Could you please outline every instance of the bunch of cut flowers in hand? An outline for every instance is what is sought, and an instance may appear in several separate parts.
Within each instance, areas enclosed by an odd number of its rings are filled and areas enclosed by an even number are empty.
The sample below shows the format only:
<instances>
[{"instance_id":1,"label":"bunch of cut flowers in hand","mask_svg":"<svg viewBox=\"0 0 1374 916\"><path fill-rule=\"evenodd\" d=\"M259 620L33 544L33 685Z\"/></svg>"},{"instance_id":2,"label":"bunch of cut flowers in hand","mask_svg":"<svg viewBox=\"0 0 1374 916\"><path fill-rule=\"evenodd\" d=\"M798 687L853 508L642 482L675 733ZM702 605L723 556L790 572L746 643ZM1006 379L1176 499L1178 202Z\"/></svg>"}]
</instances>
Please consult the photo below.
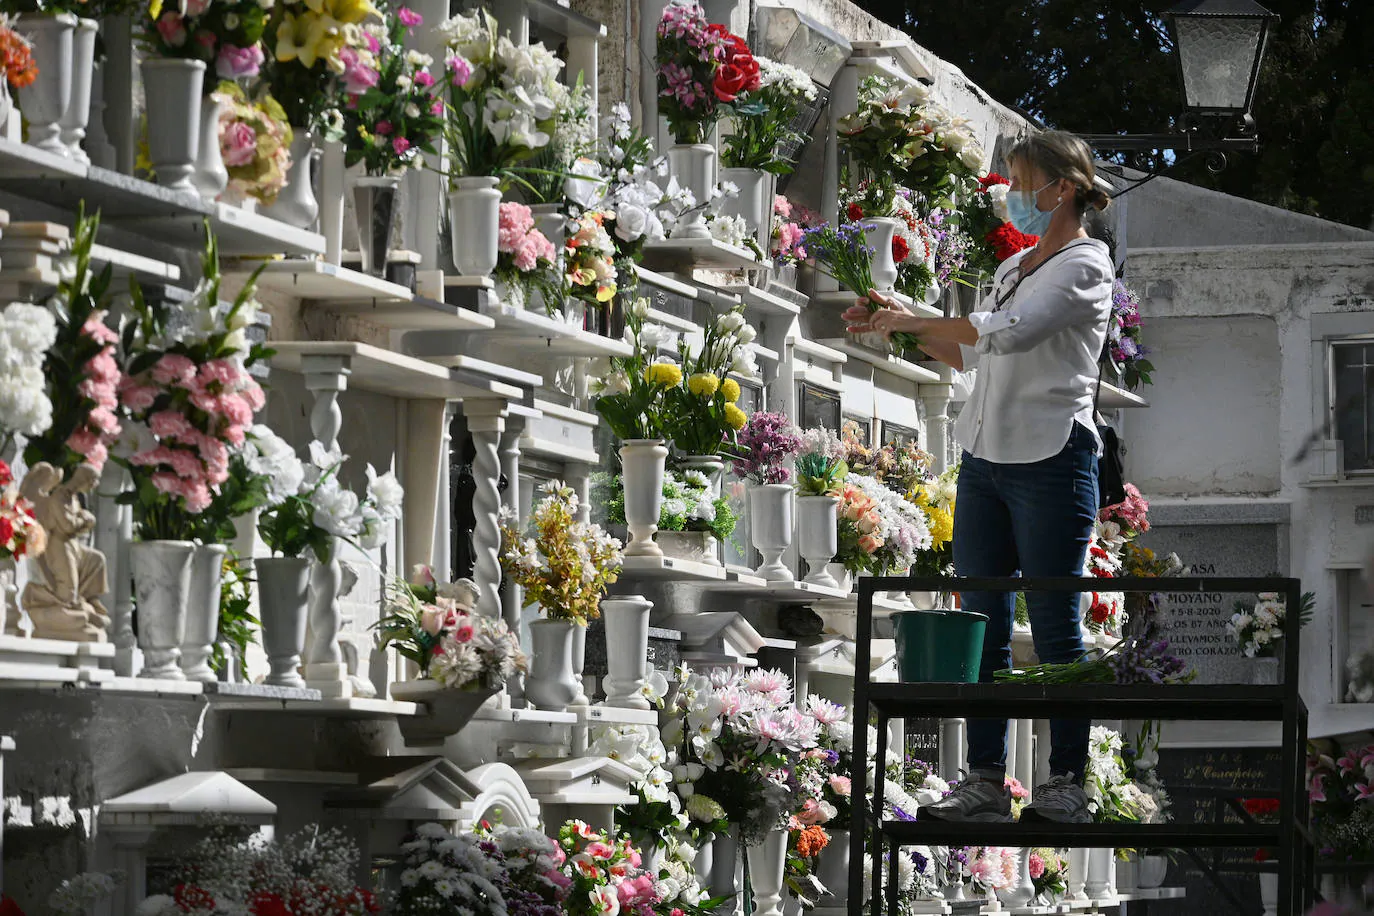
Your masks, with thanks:
<instances>
[{"instance_id":1,"label":"bunch of cut flowers in hand","mask_svg":"<svg viewBox=\"0 0 1374 916\"><path fill-rule=\"evenodd\" d=\"M474 613L471 605L476 596L475 585L467 590L466 601L436 596L434 602L423 602L414 595L407 582L393 582L388 585L386 613L373 627L377 632L378 650L393 648L419 667L421 676L431 678L442 686L455 689L498 689L513 676L526 670L527 662L516 635L510 631L504 620Z\"/></svg>"}]
</instances>

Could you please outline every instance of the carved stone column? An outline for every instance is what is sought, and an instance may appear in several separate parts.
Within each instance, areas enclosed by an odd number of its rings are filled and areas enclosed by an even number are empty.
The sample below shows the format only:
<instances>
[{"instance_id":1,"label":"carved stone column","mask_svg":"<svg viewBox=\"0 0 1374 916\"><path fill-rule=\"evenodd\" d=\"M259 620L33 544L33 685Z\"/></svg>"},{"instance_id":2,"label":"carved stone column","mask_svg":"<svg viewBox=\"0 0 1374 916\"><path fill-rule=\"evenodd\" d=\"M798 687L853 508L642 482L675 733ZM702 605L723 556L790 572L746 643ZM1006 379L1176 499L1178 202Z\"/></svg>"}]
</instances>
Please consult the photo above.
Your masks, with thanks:
<instances>
[{"instance_id":1,"label":"carved stone column","mask_svg":"<svg viewBox=\"0 0 1374 916\"><path fill-rule=\"evenodd\" d=\"M964 766L965 718L945 718L941 722L940 763L940 775L947 780L953 778Z\"/></svg>"},{"instance_id":2,"label":"carved stone column","mask_svg":"<svg viewBox=\"0 0 1374 916\"><path fill-rule=\"evenodd\" d=\"M499 451L507 416L506 401L494 399L475 399L462 402L462 406L473 442L474 454L472 465L475 488L473 507L475 522L473 537L475 552L473 579L478 589L477 610L493 618L501 615L502 604L499 589L502 575L499 559L500 536L499 519L501 500L499 481L501 470Z\"/></svg>"},{"instance_id":3,"label":"carved stone column","mask_svg":"<svg viewBox=\"0 0 1374 916\"><path fill-rule=\"evenodd\" d=\"M97 502L96 514L95 547L105 554L108 574L109 591L101 599L110 612L111 618L109 637L116 647L114 667L117 676L133 677L141 666L141 656L132 626L133 605L129 559L129 546L133 540L131 507L117 505L114 498L131 484L129 473L112 460L104 468L100 485L94 497Z\"/></svg>"},{"instance_id":4,"label":"carved stone column","mask_svg":"<svg viewBox=\"0 0 1374 916\"><path fill-rule=\"evenodd\" d=\"M499 454L501 471L505 486L501 493L501 504L503 508L513 511L518 517L521 510L520 458L521 454L520 440L525 424L523 417L511 417L509 424L502 434ZM511 579L505 579L501 586L501 616L514 634L520 634L522 603L523 599L522 588ZM509 697L519 706L523 700L523 678L517 674L506 684Z\"/></svg>"},{"instance_id":5,"label":"carved stone column","mask_svg":"<svg viewBox=\"0 0 1374 916\"><path fill-rule=\"evenodd\" d=\"M948 467L948 415L950 386L946 385L923 386L921 400L925 409L926 431L926 451L933 455L935 472L941 473Z\"/></svg>"},{"instance_id":6,"label":"carved stone column","mask_svg":"<svg viewBox=\"0 0 1374 916\"><path fill-rule=\"evenodd\" d=\"M325 697L351 697L352 688L339 642L342 616L338 601L343 578L338 552L342 542L336 539L331 546L331 560L327 563L312 563L307 642L304 655L304 674L308 686L321 690ZM310 418L312 434L327 448L336 448L342 425L342 412L338 403L339 396L347 387L347 379L351 371L349 358L338 356L306 356L301 361L306 390L313 392L314 400Z\"/></svg>"}]
</instances>

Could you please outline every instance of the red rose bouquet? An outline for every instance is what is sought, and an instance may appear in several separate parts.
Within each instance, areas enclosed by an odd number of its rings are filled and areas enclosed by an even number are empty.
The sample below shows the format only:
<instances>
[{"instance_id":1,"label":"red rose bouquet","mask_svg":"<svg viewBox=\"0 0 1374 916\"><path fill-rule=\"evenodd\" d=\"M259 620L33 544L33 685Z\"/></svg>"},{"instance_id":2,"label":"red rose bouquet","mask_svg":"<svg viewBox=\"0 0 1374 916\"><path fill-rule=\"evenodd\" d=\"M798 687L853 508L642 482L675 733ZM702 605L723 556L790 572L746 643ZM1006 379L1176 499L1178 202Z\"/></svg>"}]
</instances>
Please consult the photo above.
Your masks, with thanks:
<instances>
[{"instance_id":1,"label":"red rose bouquet","mask_svg":"<svg viewBox=\"0 0 1374 916\"><path fill-rule=\"evenodd\" d=\"M967 269L972 273L990 278L1001 262L1038 242L1039 237L1022 233L1008 221L1005 200L1010 188L1009 180L995 172L979 177L977 187L964 204L962 211L962 224L973 243L968 254Z\"/></svg>"},{"instance_id":2,"label":"red rose bouquet","mask_svg":"<svg viewBox=\"0 0 1374 916\"><path fill-rule=\"evenodd\" d=\"M657 77L661 110L676 141L681 144L702 143L716 120L736 108L741 96L759 89L761 83L760 66L745 42L718 24L708 23L701 7L693 0L672 0L665 9L657 30Z\"/></svg>"}]
</instances>

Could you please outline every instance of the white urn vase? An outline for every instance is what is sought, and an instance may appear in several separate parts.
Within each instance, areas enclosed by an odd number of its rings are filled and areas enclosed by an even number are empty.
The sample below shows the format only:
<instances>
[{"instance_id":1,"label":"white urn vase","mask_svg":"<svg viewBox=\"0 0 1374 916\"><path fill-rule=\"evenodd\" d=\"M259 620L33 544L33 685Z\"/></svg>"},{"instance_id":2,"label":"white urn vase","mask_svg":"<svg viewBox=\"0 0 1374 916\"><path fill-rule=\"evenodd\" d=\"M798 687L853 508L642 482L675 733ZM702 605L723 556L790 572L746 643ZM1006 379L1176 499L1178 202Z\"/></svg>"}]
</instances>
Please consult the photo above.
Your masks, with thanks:
<instances>
[{"instance_id":1,"label":"white urn vase","mask_svg":"<svg viewBox=\"0 0 1374 916\"><path fill-rule=\"evenodd\" d=\"M197 159L192 181L204 202L214 203L228 186L229 176L223 160L219 136L219 124L226 100L217 92L212 92L203 98L201 105Z\"/></svg>"},{"instance_id":2,"label":"white urn vase","mask_svg":"<svg viewBox=\"0 0 1374 916\"><path fill-rule=\"evenodd\" d=\"M688 239L710 239L710 231L704 218L705 206L710 200L716 186L717 164L717 150L712 144L700 143L696 144L675 144L668 149L669 172L680 186L690 191L696 203L693 210L679 218L672 232L673 238Z\"/></svg>"},{"instance_id":3,"label":"white urn vase","mask_svg":"<svg viewBox=\"0 0 1374 916\"><path fill-rule=\"evenodd\" d=\"M72 37L71 76L71 86L68 104L60 120L61 140L68 156L80 163L89 164L90 160L82 146L86 133L91 111L91 99L92 83L95 67L94 54L99 25L98 21L93 19L79 19Z\"/></svg>"},{"instance_id":4,"label":"white urn vase","mask_svg":"<svg viewBox=\"0 0 1374 916\"><path fill-rule=\"evenodd\" d=\"M605 697L605 705L633 709L650 709L650 704L643 691L648 675L647 651L650 615L653 603L639 594L614 598L603 598L599 603L605 631L607 674L602 682Z\"/></svg>"},{"instance_id":5,"label":"white urn vase","mask_svg":"<svg viewBox=\"0 0 1374 916\"><path fill-rule=\"evenodd\" d=\"M764 559L754 574L770 581L791 581L794 577L781 558L791 543L793 527L793 488L787 484L757 484L748 489L748 505L752 542Z\"/></svg>"},{"instance_id":6,"label":"white urn vase","mask_svg":"<svg viewBox=\"0 0 1374 916\"><path fill-rule=\"evenodd\" d=\"M853 590L854 584L854 575L841 563L832 563L827 564L827 571L836 582L838 588L847 593Z\"/></svg>"},{"instance_id":7,"label":"white urn vase","mask_svg":"<svg viewBox=\"0 0 1374 916\"><path fill-rule=\"evenodd\" d=\"M136 601L138 643L144 654L144 665L140 677L169 680L184 680L185 676L178 665L180 646L184 643L186 607L190 591L193 557L196 545L189 541L149 540L130 544L130 562Z\"/></svg>"},{"instance_id":8,"label":"white urn vase","mask_svg":"<svg viewBox=\"0 0 1374 916\"><path fill-rule=\"evenodd\" d=\"M709 876L709 885L712 897L736 898L733 909L736 913L741 909L737 896L741 888L740 876L741 852L738 837L732 833L716 834L712 842L712 852ZM728 906L724 908L728 913L732 908Z\"/></svg>"},{"instance_id":9,"label":"white urn vase","mask_svg":"<svg viewBox=\"0 0 1374 916\"><path fill-rule=\"evenodd\" d=\"M718 455L691 455L680 458L680 465L685 470L698 471L706 477L708 482L708 490L713 500L720 498L723 492L724 460Z\"/></svg>"},{"instance_id":10,"label":"white urn vase","mask_svg":"<svg viewBox=\"0 0 1374 916\"><path fill-rule=\"evenodd\" d=\"M312 166L316 153L313 134L308 130L293 126L293 137L290 147L291 164L288 171L286 183L270 206L263 208L263 215L298 228L309 229L314 225L319 214L319 205L315 195Z\"/></svg>"},{"instance_id":11,"label":"white urn vase","mask_svg":"<svg viewBox=\"0 0 1374 916\"><path fill-rule=\"evenodd\" d=\"M159 184L172 190L195 193L197 189L192 180L198 156L202 91L206 65L203 61L189 59L149 57L141 61L147 110L149 156Z\"/></svg>"},{"instance_id":12,"label":"white urn vase","mask_svg":"<svg viewBox=\"0 0 1374 916\"><path fill-rule=\"evenodd\" d=\"M1002 904L1008 907L1017 908L1031 905L1036 896L1034 885L1029 872L1029 861L1031 849L1024 848L1016 851L1019 853L1016 879L1010 887L997 892L996 897Z\"/></svg>"},{"instance_id":13,"label":"white urn vase","mask_svg":"<svg viewBox=\"0 0 1374 916\"><path fill-rule=\"evenodd\" d=\"M190 588L186 609L184 638L180 648L179 665L187 679L208 682L216 680L216 675L209 662L218 633L223 565L228 549L224 544L197 545L192 558Z\"/></svg>"},{"instance_id":14,"label":"white urn vase","mask_svg":"<svg viewBox=\"0 0 1374 916\"><path fill-rule=\"evenodd\" d=\"M1067 856L1066 875L1066 901L1073 904L1085 903L1089 901L1085 888L1090 850L1083 848L1071 848Z\"/></svg>"},{"instance_id":15,"label":"white urn vase","mask_svg":"<svg viewBox=\"0 0 1374 916\"><path fill-rule=\"evenodd\" d=\"M798 553L807 562L808 572L804 579L806 583L825 588L838 588L839 584L829 571L828 566L838 550L837 514L839 499L833 496L803 496L796 499L796 522Z\"/></svg>"},{"instance_id":16,"label":"white urn vase","mask_svg":"<svg viewBox=\"0 0 1374 916\"><path fill-rule=\"evenodd\" d=\"M449 206L451 241L454 264L462 276L487 277L496 268L498 253L499 207L502 200L496 177L473 176L456 179L456 187L449 193Z\"/></svg>"},{"instance_id":17,"label":"white urn vase","mask_svg":"<svg viewBox=\"0 0 1374 916\"><path fill-rule=\"evenodd\" d=\"M762 842L748 847L750 883L753 891L753 913L757 916L782 916L782 898L788 834L783 830L775 830L770 832Z\"/></svg>"},{"instance_id":18,"label":"white urn vase","mask_svg":"<svg viewBox=\"0 0 1374 916\"><path fill-rule=\"evenodd\" d=\"M662 440L625 440L619 451L622 468L622 477L626 522L630 538L624 550L624 556L663 557L662 550L654 541L662 506L665 466L668 450Z\"/></svg>"},{"instance_id":19,"label":"white urn vase","mask_svg":"<svg viewBox=\"0 0 1374 916\"><path fill-rule=\"evenodd\" d=\"M848 830L829 830L830 841L819 855L817 877L833 897L839 901L847 901L849 897L850 834Z\"/></svg>"},{"instance_id":20,"label":"white urn vase","mask_svg":"<svg viewBox=\"0 0 1374 916\"><path fill-rule=\"evenodd\" d=\"M1090 899L1099 903L1111 900L1114 896L1112 886L1115 873L1114 862L1114 850L1110 848L1096 848L1088 850L1086 878L1084 892Z\"/></svg>"},{"instance_id":21,"label":"white urn vase","mask_svg":"<svg viewBox=\"0 0 1374 916\"><path fill-rule=\"evenodd\" d=\"M581 691L574 677L573 658L573 630L580 626L573 621L558 619L541 619L530 623L532 650L530 654L530 670L525 681L525 697L539 709L550 711L564 711L578 696Z\"/></svg>"},{"instance_id":22,"label":"white urn vase","mask_svg":"<svg viewBox=\"0 0 1374 916\"><path fill-rule=\"evenodd\" d=\"M303 688L305 683L299 672L306 634L311 564L308 558L269 557L257 559L254 563L258 588L263 645L268 657L270 672L264 680L268 685Z\"/></svg>"},{"instance_id":23,"label":"white urn vase","mask_svg":"<svg viewBox=\"0 0 1374 916\"><path fill-rule=\"evenodd\" d=\"M867 246L873 250L871 269L871 275L875 288L880 292L892 292L898 277L898 270L892 255L892 244L899 222L893 217L872 217L863 219L861 225L864 233ZM853 291L863 296L867 291Z\"/></svg>"},{"instance_id":24,"label":"white urn vase","mask_svg":"<svg viewBox=\"0 0 1374 916\"><path fill-rule=\"evenodd\" d=\"M724 214L742 218L757 242L765 232L771 232L772 200L773 175L760 169L737 168L725 168L720 170L720 182L733 184L737 189L737 196L725 201L721 209Z\"/></svg>"},{"instance_id":25,"label":"white urn vase","mask_svg":"<svg viewBox=\"0 0 1374 916\"><path fill-rule=\"evenodd\" d=\"M1157 888L1163 885L1167 877L1169 859L1163 855L1145 854L1139 857L1136 879L1138 887L1148 889Z\"/></svg>"},{"instance_id":26,"label":"white urn vase","mask_svg":"<svg viewBox=\"0 0 1374 916\"><path fill-rule=\"evenodd\" d=\"M571 646L572 679L576 687L576 694L570 702L569 706L589 706L591 701L586 692L584 677L586 649L587 626L575 626L572 631Z\"/></svg>"},{"instance_id":27,"label":"white urn vase","mask_svg":"<svg viewBox=\"0 0 1374 916\"><path fill-rule=\"evenodd\" d=\"M28 125L28 144L46 152L65 157L69 152L62 142L60 123L70 105L75 33L78 21L74 15L62 13L54 15L28 14L19 17L16 30L30 42L32 56L38 67L38 74L30 85L18 90L18 103Z\"/></svg>"}]
</instances>

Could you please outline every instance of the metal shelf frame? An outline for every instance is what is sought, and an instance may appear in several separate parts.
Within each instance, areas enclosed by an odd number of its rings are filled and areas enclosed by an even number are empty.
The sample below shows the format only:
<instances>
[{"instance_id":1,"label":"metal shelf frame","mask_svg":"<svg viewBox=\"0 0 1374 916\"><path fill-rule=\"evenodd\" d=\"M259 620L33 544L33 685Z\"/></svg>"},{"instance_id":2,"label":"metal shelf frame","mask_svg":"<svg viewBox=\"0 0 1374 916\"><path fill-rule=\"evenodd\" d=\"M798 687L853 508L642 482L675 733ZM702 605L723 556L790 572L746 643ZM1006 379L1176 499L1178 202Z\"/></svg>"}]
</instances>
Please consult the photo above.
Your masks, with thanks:
<instances>
[{"instance_id":1,"label":"metal shelf frame","mask_svg":"<svg viewBox=\"0 0 1374 916\"><path fill-rule=\"evenodd\" d=\"M1307 709L1299 694L1299 628L1284 632L1285 654L1281 686L1219 685L1028 685L1022 684L872 683L870 670L874 597L877 592L906 591L1082 592L1089 581L1079 577L985 578L886 576L859 579L855 645L854 761L867 760L870 715L877 717L876 759L886 759L889 719L916 716L1043 718L1069 715L1107 719L1156 718L1179 720L1264 720L1281 722L1280 813L1278 824L1029 824L947 823L883 820L885 768L874 768L872 812L855 803L850 826L850 888L864 888L863 861L869 836L877 837L869 916L896 914L898 901L897 858L903 845L969 845L992 842L1010 846L1145 847L1268 847L1278 851L1278 911L1281 916L1300 916L1314 900L1315 849L1308 831L1309 800L1305 787ZM1301 606L1301 583L1295 578L1184 577L1164 579L1123 576L1112 580L1113 591L1132 593L1179 592L1280 593L1292 609ZM853 798L866 799L869 779L866 765L854 766ZM850 914L861 914L865 903L860 896L849 903Z\"/></svg>"}]
</instances>

